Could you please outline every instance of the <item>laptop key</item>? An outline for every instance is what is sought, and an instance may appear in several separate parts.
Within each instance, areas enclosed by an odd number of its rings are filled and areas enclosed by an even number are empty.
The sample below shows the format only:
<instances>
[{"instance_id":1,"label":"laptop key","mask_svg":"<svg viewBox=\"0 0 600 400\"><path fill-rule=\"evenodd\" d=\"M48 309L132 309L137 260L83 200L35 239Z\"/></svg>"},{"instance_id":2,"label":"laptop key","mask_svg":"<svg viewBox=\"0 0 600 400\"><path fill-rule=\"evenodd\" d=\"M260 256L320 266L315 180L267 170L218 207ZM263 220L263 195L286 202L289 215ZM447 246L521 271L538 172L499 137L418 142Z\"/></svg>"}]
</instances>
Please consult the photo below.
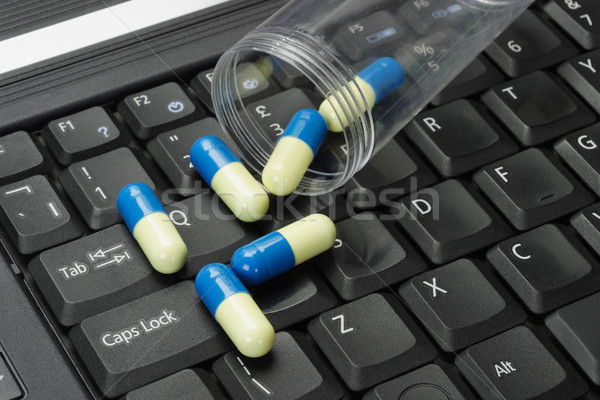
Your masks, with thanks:
<instances>
[{"instance_id":1,"label":"laptop key","mask_svg":"<svg viewBox=\"0 0 600 400\"><path fill-rule=\"evenodd\" d=\"M511 131L524 146L534 146L555 138L569 132L583 127L595 122L596 117L585 105L551 75L545 72L538 71L494 87L483 94L482 98L484 102Z\"/></svg>"},{"instance_id":2,"label":"laptop key","mask_svg":"<svg viewBox=\"0 0 600 400\"><path fill-rule=\"evenodd\" d=\"M574 1L552 0L545 4L544 9L548 15L549 15L583 47L589 50L600 46L600 4L594 0L578 0Z\"/></svg>"},{"instance_id":3,"label":"laptop key","mask_svg":"<svg viewBox=\"0 0 600 400\"><path fill-rule=\"evenodd\" d=\"M462 259L415 277L400 287L400 294L410 309L421 321L444 351L454 352L525 322L526 315L491 273L488 267L472 260Z\"/></svg>"},{"instance_id":4,"label":"laptop key","mask_svg":"<svg viewBox=\"0 0 600 400\"><path fill-rule=\"evenodd\" d=\"M559 225L547 224L500 243L489 251L487 257L502 277L512 288L531 311L538 314L543 314L598 290L600 286L600 265L575 236L573 232Z\"/></svg>"},{"instance_id":5,"label":"laptop key","mask_svg":"<svg viewBox=\"0 0 600 400\"><path fill-rule=\"evenodd\" d=\"M596 124L564 137L554 145L554 149L579 177L598 195L600 195L600 149L598 146L600 143L600 124Z\"/></svg>"},{"instance_id":6,"label":"laptop key","mask_svg":"<svg viewBox=\"0 0 600 400\"><path fill-rule=\"evenodd\" d=\"M588 389L586 383L560 353L546 340L542 340L538 337L527 327L519 326L485 341L472 346L459 354L455 361L456 365L482 398L486 400L504 399L509 400L574 400L584 394Z\"/></svg>"},{"instance_id":7,"label":"laptop key","mask_svg":"<svg viewBox=\"0 0 600 400\"><path fill-rule=\"evenodd\" d=\"M276 331L284 329L313 317L337 305L338 301L336 297L322 279L312 271L308 271L309 265L304 265L251 289L255 301Z\"/></svg>"},{"instance_id":8,"label":"laptop key","mask_svg":"<svg viewBox=\"0 0 600 400\"><path fill-rule=\"evenodd\" d=\"M277 83L286 89L296 88L302 86L309 86L311 82L306 75L305 75L296 68L289 64L279 59L276 58L272 60L274 64L274 68L273 77Z\"/></svg>"},{"instance_id":9,"label":"laptop key","mask_svg":"<svg viewBox=\"0 0 600 400\"><path fill-rule=\"evenodd\" d=\"M595 203L595 204L588 206L571 217L570 223L597 254L600 254L600 203Z\"/></svg>"},{"instance_id":10,"label":"laptop key","mask_svg":"<svg viewBox=\"0 0 600 400\"><path fill-rule=\"evenodd\" d=\"M426 264L399 231L390 221L383 223L375 213L365 212L336 223L337 237L333 248L315 259L314 263L341 297L346 300L353 300L381 289L391 286L425 270Z\"/></svg>"},{"instance_id":11,"label":"laptop key","mask_svg":"<svg viewBox=\"0 0 600 400\"><path fill-rule=\"evenodd\" d=\"M363 400L475 400L475 397L466 385L453 370L452 367L442 364L443 368L436 364L430 364L416 370L386 382L377 386L366 394Z\"/></svg>"},{"instance_id":12,"label":"laptop key","mask_svg":"<svg viewBox=\"0 0 600 400\"><path fill-rule=\"evenodd\" d=\"M600 385L600 346L598 342L598 338L600 334L600 327L597 312L600 307L600 293L596 293L559 309L550 315L545 320L545 324L552 332L557 339L579 365L588 376L596 385Z\"/></svg>"},{"instance_id":13,"label":"laptop key","mask_svg":"<svg viewBox=\"0 0 600 400\"><path fill-rule=\"evenodd\" d=\"M192 146L196 140L203 136L211 135L220 137L225 140L223 130L215 118L207 118L188 125L160 134L154 138L147 144L147 148L157 163L165 173L171 182L174 188L178 190L181 195L189 195L196 194L200 189L209 187L201 178L191 163L189 153Z\"/></svg>"},{"instance_id":14,"label":"laptop key","mask_svg":"<svg viewBox=\"0 0 600 400\"><path fill-rule=\"evenodd\" d=\"M437 177L426 163L401 139L394 139L389 142L369 160L369 162L348 181L345 186L348 202L356 210L372 209L379 205L388 206L395 200L419 189L431 185L437 181Z\"/></svg>"},{"instance_id":15,"label":"laptop key","mask_svg":"<svg viewBox=\"0 0 600 400\"><path fill-rule=\"evenodd\" d=\"M518 151L518 147L479 105L467 100L459 100L419 114L405 129L412 140L444 176L449 177L456 176L482 166L492 161L505 157Z\"/></svg>"},{"instance_id":16,"label":"laptop key","mask_svg":"<svg viewBox=\"0 0 600 400\"><path fill-rule=\"evenodd\" d=\"M176 128L199 119L206 115L204 111L197 106L193 102L178 84L171 82L154 88L128 96L118 104L118 110L134 133L139 139L148 139L162 132Z\"/></svg>"},{"instance_id":17,"label":"laptop key","mask_svg":"<svg viewBox=\"0 0 600 400\"><path fill-rule=\"evenodd\" d=\"M503 160L490 164L477 172L473 177L476 183L517 229L522 230L527 230L572 212L591 203L593 199L592 195L561 165L551 155L539 149L529 149Z\"/></svg>"},{"instance_id":18,"label":"laptop key","mask_svg":"<svg viewBox=\"0 0 600 400\"><path fill-rule=\"evenodd\" d=\"M42 174L48 172L52 166L49 160L41 153L40 149L29 134L23 131L19 131L5 136L0 137L0 185L17 181L36 174Z\"/></svg>"},{"instance_id":19,"label":"laptop key","mask_svg":"<svg viewBox=\"0 0 600 400\"><path fill-rule=\"evenodd\" d=\"M400 224L408 233L430 260L437 264L443 264L494 243L509 236L512 231L499 216L468 183L455 180L448 180L430 188L419 191L412 195L403 199L396 205L391 208L391 213L397 217Z\"/></svg>"},{"instance_id":20,"label":"laptop key","mask_svg":"<svg viewBox=\"0 0 600 400\"><path fill-rule=\"evenodd\" d=\"M350 60L356 62L363 61L369 54L385 52L382 49L395 50L405 31L399 24L396 18L385 11L379 11L371 14L360 19L351 21L348 25L344 25L333 37L333 42L337 47L338 50Z\"/></svg>"},{"instance_id":21,"label":"laptop key","mask_svg":"<svg viewBox=\"0 0 600 400\"><path fill-rule=\"evenodd\" d=\"M206 106L214 115L214 106L212 100L212 83L214 76L214 69L210 69L205 71L201 72L194 77L190 83L190 86L194 92L198 97L205 107Z\"/></svg>"},{"instance_id":22,"label":"laptop key","mask_svg":"<svg viewBox=\"0 0 600 400\"><path fill-rule=\"evenodd\" d=\"M545 23L532 11L526 10L502 33L486 48L486 54L492 58L509 76L515 77L556 64L578 54L577 49L560 33Z\"/></svg>"},{"instance_id":23,"label":"laptop key","mask_svg":"<svg viewBox=\"0 0 600 400\"><path fill-rule=\"evenodd\" d=\"M213 192L207 190L197 195L165 207L166 211L188 248L188 261L178 273L181 278L187 279L195 277L201 268L210 263L216 262L229 263L232 255L238 248L258 238L259 234L255 232L253 226L237 220Z\"/></svg>"},{"instance_id":24,"label":"laptop key","mask_svg":"<svg viewBox=\"0 0 600 400\"><path fill-rule=\"evenodd\" d=\"M385 294L372 294L324 313L309 323L308 330L348 387L353 390L362 390L427 363L436 358L436 351L396 298L386 292Z\"/></svg>"},{"instance_id":25,"label":"laptop key","mask_svg":"<svg viewBox=\"0 0 600 400\"><path fill-rule=\"evenodd\" d=\"M129 134L122 128L118 127L113 117L108 114L106 110L100 107L94 107L87 110L50 122L47 127L42 130L42 135L59 163L65 166L77 161L126 145L130 140Z\"/></svg>"},{"instance_id":26,"label":"laptop key","mask_svg":"<svg viewBox=\"0 0 600 400\"><path fill-rule=\"evenodd\" d=\"M13 400L22 399L24 394L17 380L13 374L7 360L0 347L0 375L3 379L0 379L0 400Z\"/></svg>"},{"instance_id":27,"label":"laptop key","mask_svg":"<svg viewBox=\"0 0 600 400\"><path fill-rule=\"evenodd\" d=\"M74 325L84 319L162 289L175 282L168 277L156 274L130 233L123 225L119 224L55 248L43 252L29 264L29 270L60 323L66 326Z\"/></svg>"},{"instance_id":28,"label":"laptop key","mask_svg":"<svg viewBox=\"0 0 600 400\"><path fill-rule=\"evenodd\" d=\"M195 400L199 399L206 400L226 400L216 383L207 371L199 369L185 369L174 374L134 390L119 399L122 400Z\"/></svg>"},{"instance_id":29,"label":"laptop key","mask_svg":"<svg viewBox=\"0 0 600 400\"><path fill-rule=\"evenodd\" d=\"M249 358L242 356L238 351L229 352L217 360L213 365L213 370L219 380L233 399L238 400L293 400L316 399L341 400L345 394L343 388L332 372L306 338L302 334L295 332L278 332L275 336L275 343L272 350L265 356L258 358Z\"/></svg>"},{"instance_id":30,"label":"laptop key","mask_svg":"<svg viewBox=\"0 0 600 400\"><path fill-rule=\"evenodd\" d=\"M504 81L505 77L485 56L480 55L451 81L431 102L433 105L438 106L465 97L478 93Z\"/></svg>"},{"instance_id":31,"label":"laptop key","mask_svg":"<svg viewBox=\"0 0 600 400\"><path fill-rule=\"evenodd\" d=\"M83 231L80 220L63 203L49 182L47 178L41 175L36 175L30 178L11 184L0 187L0 221L21 253L29 254L73 239L81 235Z\"/></svg>"},{"instance_id":32,"label":"laptop key","mask_svg":"<svg viewBox=\"0 0 600 400\"><path fill-rule=\"evenodd\" d=\"M331 218L334 222L340 220L348 216L351 207L343 196L346 192L342 189L331 192L323 195L311 196L300 195L293 193L287 197L275 196L270 197L270 206L268 212L265 217L256 223L257 230L262 234L266 234L279 229L297 220L314 213L321 213Z\"/></svg>"},{"instance_id":33,"label":"laptop key","mask_svg":"<svg viewBox=\"0 0 600 400\"><path fill-rule=\"evenodd\" d=\"M155 191L155 185L129 148L120 148L109 152L71 165L60 173L59 177L60 181L80 212L90 228L98 230L122 221L116 205L116 198L121 189L128 184L134 182L146 183Z\"/></svg>"},{"instance_id":34,"label":"laptop key","mask_svg":"<svg viewBox=\"0 0 600 400\"><path fill-rule=\"evenodd\" d=\"M231 350L233 346L199 298L191 281L184 281L175 285L87 319L70 330L69 336L79 355L87 367L100 390L106 397L115 397L141 386Z\"/></svg>"},{"instance_id":35,"label":"laptop key","mask_svg":"<svg viewBox=\"0 0 600 400\"><path fill-rule=\"evenodd\" d=\"M596 50L574 58L558 66L558 72L575 90L595 111L600 113L600 50Z\"/></svg>"},{"instance_id":36,"label":"laptop key","mask_svg":"<svg viewBox=\"0 0 600 400\"><path fill-rule=\"evenodd\" d=\"M259 128L271 135L273 139L282 135L285 129L292 118L297 112L303 109L315 109L316 107L312 100L308 97L305 91L297 88L293 88L249 104L246 109L252 120Z\"/></svg>"}]
</instances>

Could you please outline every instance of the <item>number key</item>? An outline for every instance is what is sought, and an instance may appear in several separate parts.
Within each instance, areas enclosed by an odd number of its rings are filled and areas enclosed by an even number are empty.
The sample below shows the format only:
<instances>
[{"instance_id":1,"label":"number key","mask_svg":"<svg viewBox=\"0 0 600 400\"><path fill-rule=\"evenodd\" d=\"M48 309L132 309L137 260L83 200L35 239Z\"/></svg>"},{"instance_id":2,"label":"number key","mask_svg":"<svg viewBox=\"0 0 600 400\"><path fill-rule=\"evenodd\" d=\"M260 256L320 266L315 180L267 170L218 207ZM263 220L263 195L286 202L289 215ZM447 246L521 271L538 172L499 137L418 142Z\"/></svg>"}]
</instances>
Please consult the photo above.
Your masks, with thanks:
<instances>
[{"instance_id":1,"label":"number key","mask_svg":"<svg viewBox=\"0 0 600 400\"><path fill-rule=\"evenodd\" d=\"M154 190L155 186L153 182L129 148L120 148L99 156L73 164L61 172L59 179L67 192L72 199L87 223L93 229L101 229L122 221L116 205L116 199L119 192L126 185L133 182L139 182L147 184Z\"/></svg>"},{"instance_id":2,"label":"number key","mask_svg":"<svg viewBox=\"0 0 600 400\"><path fill-rule=\"evenodd\" d=\"M545 11L582 46L588 50L600 46L600 3L596 0L550 0L544 7Z\"/></svg>"},{"instance_id":3,"label":"number key","mask_svg":"<svg viewBox=\"0 0 600 400\"><path fill-rule=\"evenodd\" d=\"M297 88L293 88L273 96L267 97L259 101L249 104L247 108L248 112L255 123L260 126L262 130L277 137L282 135L287 125L295 113L302 109L314 109L315 105L303 90Z\"/></svg>"},{"instance_id":4,"label":"number key","mask_svg":"<svg viewBox=\"0 0 600 400\"><path fill-rule=\"evenodd\" d=\"M516 77L560 62L578 54L577 49L560 34L541 21L533 12L527 10L510 26L487 48L486 52L510 77Z\"/></svg>"}]
</instances>

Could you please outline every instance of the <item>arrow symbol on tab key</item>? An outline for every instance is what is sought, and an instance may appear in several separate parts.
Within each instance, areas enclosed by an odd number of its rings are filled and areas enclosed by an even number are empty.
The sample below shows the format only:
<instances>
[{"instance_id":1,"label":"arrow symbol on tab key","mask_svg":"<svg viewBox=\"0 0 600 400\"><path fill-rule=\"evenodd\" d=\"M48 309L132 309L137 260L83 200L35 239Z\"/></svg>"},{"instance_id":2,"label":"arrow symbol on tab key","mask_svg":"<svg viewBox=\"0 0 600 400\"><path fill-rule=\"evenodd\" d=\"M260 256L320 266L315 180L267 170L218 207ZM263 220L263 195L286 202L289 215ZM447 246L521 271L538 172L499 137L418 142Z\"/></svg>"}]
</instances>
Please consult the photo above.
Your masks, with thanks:
<instances>
[{"instance_id":1,"label":"arrow symbol on tab key","mask_svg":"<svg viewBox=\"0 0 600 400\"><path fill-rule=\"evenodd\" d=\"M111 247L107 249L103 249L101 248L95 251L96 252L91 252L87 253L87 257L90 261L94 262L98 259L102 259L107 258L108 254L119 249L123 247L123 244L118 244L116 245Z\"/></svg>"},{"instance_id":2,"label":"arrow symbol on tab key","mask_svg":"<svg viewBox=\"0 0 600 400\"><path fill-rule=\"evenodd\" d=\"M130 255L126 250L123 254L119 255L115 254L111 260L98 264L93 267L96 269L101 269L107 266L114 264L119 265L122 263L126 260L132 260Z\"/></svg>"}]
</instances>

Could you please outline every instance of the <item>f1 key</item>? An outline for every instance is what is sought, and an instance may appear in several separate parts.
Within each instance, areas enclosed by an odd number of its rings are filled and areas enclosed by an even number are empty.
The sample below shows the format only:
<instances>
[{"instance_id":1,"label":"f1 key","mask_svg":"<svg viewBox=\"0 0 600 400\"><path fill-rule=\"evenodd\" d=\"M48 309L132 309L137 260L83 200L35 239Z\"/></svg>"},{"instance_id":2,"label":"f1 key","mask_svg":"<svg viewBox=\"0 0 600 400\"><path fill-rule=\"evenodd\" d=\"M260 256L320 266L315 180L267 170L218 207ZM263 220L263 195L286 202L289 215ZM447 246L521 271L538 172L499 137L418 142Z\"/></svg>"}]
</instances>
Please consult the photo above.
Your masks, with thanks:
<instances>
[{"instance_id":1,"label":"f1 key","mask_svg":"<svg viewBox=\"0 0 600 400\"><path fill-rule=\"evenodd\" d=\"M0 188L0 222L16 245L20 252L27 254L68 241L77 237L82 233L81 223L71 215L50 184L46 177L39 175L32 177Z\"/></svg>"},{"instance_id":2,"label":"f1 key","mask_svg":"<svg viewBox=\"0 0 600 400\"><path fill-rule=\"evenodd\" d=\"M51 122L42 132L44 139L61 165L66 165L119 147L129 142L129 135L119 128L111 116L102 107L95 107Z\"/></svg>"}]
</instances>

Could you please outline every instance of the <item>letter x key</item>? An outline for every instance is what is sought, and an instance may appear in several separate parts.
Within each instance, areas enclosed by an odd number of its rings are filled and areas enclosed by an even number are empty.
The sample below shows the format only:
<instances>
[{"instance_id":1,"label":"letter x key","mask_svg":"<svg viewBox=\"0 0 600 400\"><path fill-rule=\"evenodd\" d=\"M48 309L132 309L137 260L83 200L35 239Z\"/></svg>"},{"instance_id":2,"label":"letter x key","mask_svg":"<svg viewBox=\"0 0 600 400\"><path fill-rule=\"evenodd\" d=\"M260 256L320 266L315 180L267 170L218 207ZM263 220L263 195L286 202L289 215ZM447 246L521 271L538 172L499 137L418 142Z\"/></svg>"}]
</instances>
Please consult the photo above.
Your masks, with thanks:
<instances>
[{"instance_id":1,"label":"letter x key","mask_svg":"<svg viewBox=\"0 0 600 400\"><path fill-rule=\"evenodd\" d=\"M447 294L448 292L449 291L445 290L437 285L437 278L433 277L431 283L427 281L423 281L422 284L431 288L432 290L432 297L436 298L437 296L438 291L442 294Z\"/></svg>"}]
</instances>

